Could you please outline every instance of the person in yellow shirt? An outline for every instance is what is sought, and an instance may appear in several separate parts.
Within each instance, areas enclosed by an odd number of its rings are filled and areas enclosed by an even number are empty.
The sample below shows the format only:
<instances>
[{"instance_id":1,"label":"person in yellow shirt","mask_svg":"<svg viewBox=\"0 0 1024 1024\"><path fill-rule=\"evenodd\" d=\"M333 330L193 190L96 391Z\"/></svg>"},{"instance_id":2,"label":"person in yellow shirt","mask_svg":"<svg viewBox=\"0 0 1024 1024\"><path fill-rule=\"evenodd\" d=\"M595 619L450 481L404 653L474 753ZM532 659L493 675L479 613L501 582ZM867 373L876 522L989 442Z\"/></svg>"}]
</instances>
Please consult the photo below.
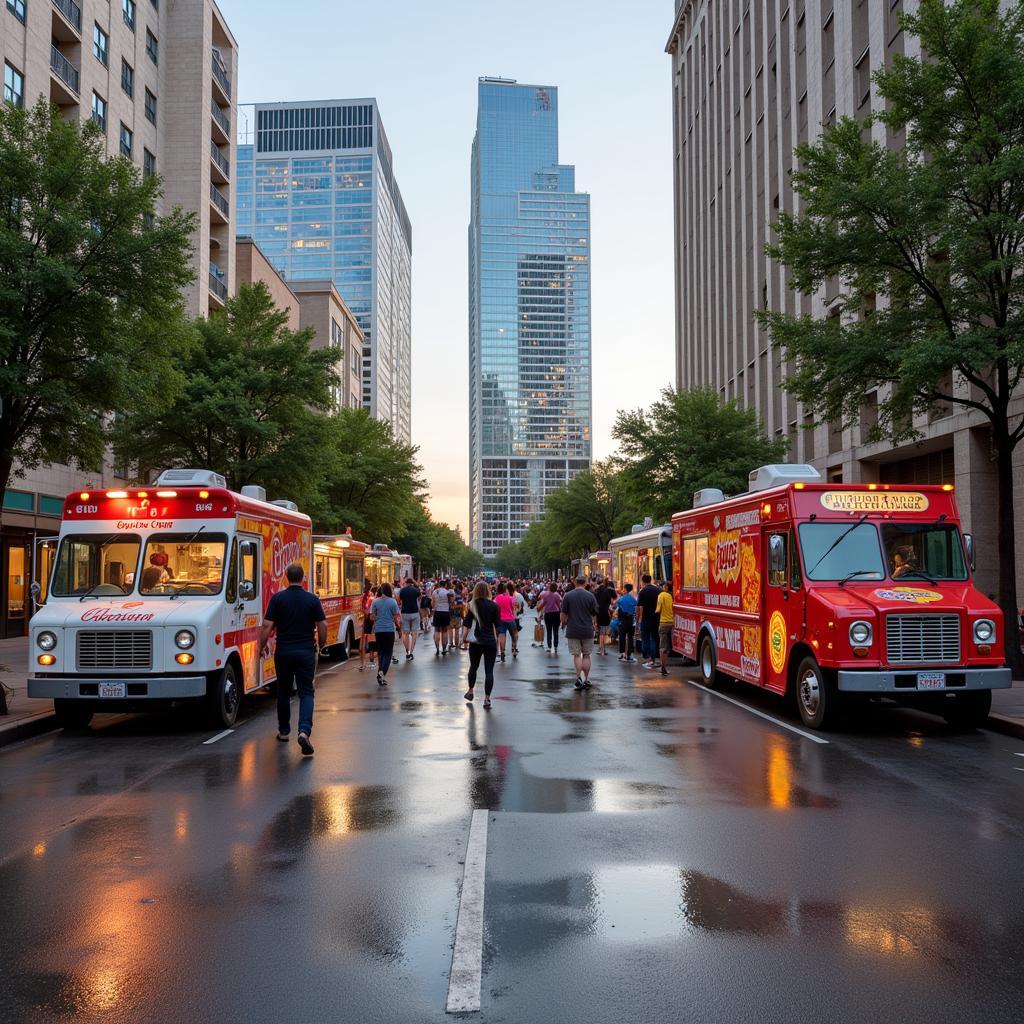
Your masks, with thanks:
<instances>
[{"instance_id":1,"label":"person in yellow shirt","mask_svg":"<svg viewBox=\"0 0 1024 1024\"><path fill-rule=\"evenodd\" d=\"M668 657L672 650L672 634L674 614L670 582L664 582L662 592L658 597L656 608L658 623L661 672L663 676L668 676Z\"/></svg>"}]
</instances>

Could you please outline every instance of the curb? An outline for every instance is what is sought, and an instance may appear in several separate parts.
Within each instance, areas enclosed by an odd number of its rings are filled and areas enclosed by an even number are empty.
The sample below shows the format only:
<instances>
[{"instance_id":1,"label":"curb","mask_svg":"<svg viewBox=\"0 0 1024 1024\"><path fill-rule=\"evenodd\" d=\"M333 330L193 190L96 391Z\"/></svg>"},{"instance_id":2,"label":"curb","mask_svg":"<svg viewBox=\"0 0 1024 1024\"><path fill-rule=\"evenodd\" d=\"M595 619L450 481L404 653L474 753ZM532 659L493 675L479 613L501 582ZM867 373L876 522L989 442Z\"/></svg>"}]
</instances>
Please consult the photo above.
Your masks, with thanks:
<instances>
[{"instance_id":1,"label":"curb","mask_svg":"<svg viewBox=\"0 0 1024 1024\"><path fill-rule=\"evenodd\" d=\"M52 712L44 712L7 725L0 724L0 748L53 730L58 728L56 715Z\"/></svg>"},{"instance_id":2,"label":"curb","mask_svg":"<svg viewBox=\"0 0 1024 1024\"><path fill-rule=\"evenodd\" d=\"M999 714L991 714L982 727L992 731L1024 740L1024 721Z\"/></svg>"}]
</instances>

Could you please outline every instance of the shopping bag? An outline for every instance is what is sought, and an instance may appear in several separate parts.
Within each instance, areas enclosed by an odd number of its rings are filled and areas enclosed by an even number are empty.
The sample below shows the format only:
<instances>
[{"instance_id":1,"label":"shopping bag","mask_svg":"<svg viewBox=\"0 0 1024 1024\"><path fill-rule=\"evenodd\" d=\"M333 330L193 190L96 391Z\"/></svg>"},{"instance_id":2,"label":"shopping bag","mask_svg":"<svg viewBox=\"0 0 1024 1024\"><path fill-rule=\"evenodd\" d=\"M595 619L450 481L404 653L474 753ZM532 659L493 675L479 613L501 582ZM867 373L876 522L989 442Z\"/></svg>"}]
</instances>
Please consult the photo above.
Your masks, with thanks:
<instances>
[{"instance_id":1,"label":"shopping bag","mask_svg":"<svg viewBox=\"0 0 1024 1024\"><path fill-rule=\"evenodd\" d=\"M539 621L535 624L534 631L534 642L539 643L543 643L545 636L545 626Z\"/></svg>"}]
</instances>

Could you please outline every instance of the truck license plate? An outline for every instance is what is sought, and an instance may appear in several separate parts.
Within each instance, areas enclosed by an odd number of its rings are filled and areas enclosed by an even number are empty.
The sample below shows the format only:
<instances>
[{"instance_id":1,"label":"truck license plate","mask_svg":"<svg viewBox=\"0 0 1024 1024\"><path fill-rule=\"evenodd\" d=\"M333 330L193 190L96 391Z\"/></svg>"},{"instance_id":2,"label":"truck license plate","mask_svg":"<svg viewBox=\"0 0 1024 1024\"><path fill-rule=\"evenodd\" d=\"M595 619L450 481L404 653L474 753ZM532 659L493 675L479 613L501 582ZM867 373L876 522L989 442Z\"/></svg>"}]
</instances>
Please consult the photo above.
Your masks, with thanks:
<instances>
[{"instance_id":1,"label":"truck license plate","mask_svg":"<svg viewBox=\"0 0 1024 1024\"><path fill-rule=\"evenodd\" d=\"M940 672L917 673L917 690L938 690L945 689L945 674Z\"/></svg>"},{"instance_id":2,"label":"truck license plate","mask_svg":"<svg viewBox=\"0 0 1024 1024\"><path fill-rule=\"evenodd\" d=\"M126 695L126 684L122 682L117 683L99 683L98 696L101 698L124 698Z\"/></svg>"}]
</instances>

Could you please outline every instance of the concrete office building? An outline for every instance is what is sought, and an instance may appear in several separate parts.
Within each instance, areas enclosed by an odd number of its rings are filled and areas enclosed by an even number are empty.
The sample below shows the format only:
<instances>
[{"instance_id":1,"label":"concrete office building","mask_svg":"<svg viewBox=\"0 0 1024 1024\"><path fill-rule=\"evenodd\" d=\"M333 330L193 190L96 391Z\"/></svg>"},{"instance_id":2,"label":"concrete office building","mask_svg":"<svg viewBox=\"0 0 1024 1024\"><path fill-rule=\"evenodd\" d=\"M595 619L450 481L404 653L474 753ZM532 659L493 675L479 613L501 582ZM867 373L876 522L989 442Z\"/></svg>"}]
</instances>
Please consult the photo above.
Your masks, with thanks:
<instances>
[{"instance_id":1,"label":"concrete office building","mask_svg":"<svg viewBox=\"0 0 1024 1024\"><path fill-rule=\"evenodd\" d=\"M546 496L591 464L590 195L575 191L575 167L558 163L558 93L555 87L517 84L514 80L483 78L479 80L477 129L472 148L469 242L470 470L470 545L487 557L507 543L518 541L530 524L543 514Z\"/></svg>"},{"instance_id":2,"label":"concrete office building","mask_svg":"<svg viewBox=\"0 0 1024 1024\"><path fill-rule=\"evenodd\" d=\"M239 155L238 221L241 232L252 236L289 283L330 278L363 334L361 401L374 417L390 423L397 439L407 442L411 439L411 226L394 173L391 151L375 99L359 99L244 105Z\"/></svg>"},{"instance_id":3,"label":"concrete office building","mask_svg":"<svg viewBox=\"0 0 1024 1024\"><path fill-rule=\"evenodd\" d=\"M898 20L905 0L717 0L679 0L667 48L672 60L676 267L677 386L714 386L722 396L757 409L769 434L790 439L790 460L813 463L830 481L955 484L965 526L978 540L978 582L984 590L994 593L997 565L994 507L996 483L989 453L986 419L953 406L917 418L923 439L897 447L865 440L878 415L879 393L864 394L860 422L848 428L824 424L805 430L814 418L779 386L787 372L780 353L752 317L754 309L767 308L825 318L837 303L838 282L811 298L788 289L786 270L763 255L771 224L782 211L797 211L798 204L790 183L794 146L820 135L820 126L843 116L864 117L881 102L870 75L898 54L917 55L917 40L900 31ZM901 148L905 139L876 123L872 136L882 145ZM1024 550L1024 508L1017 508L1017 550ZM1018 476L1024 479L1024 449L1018 449ZM1024 563L1019 564L1018 588L1024 588Z\"/></svg>"},{"instance_id":4,"label":"concrete office building","mask_svg":"<svg viewBox=\"0 0 1024 1024\"><path fill-rule=\"evenodd\" d=\"M216 4L209 0L5 0L0 13L0 59L3 65L5 102L28 107L44 95L70 120L96 119L104 129L107 155L128 155L146 174L159 172L164 180L163 211L178 206L198 214L194 282L185 295L188 312L199 316L220 308L233 291L234 239L232 182L235 132L234 89L237 76L237 43ZM36 539L57 533L64 495L79 487L94 488L118 482L109 465L94 473L49 464L14 479L4 496L0 545L0 637L23 633L29 610L27 584L40 568L36 563Z\"/></svg>"}]
</instances>

